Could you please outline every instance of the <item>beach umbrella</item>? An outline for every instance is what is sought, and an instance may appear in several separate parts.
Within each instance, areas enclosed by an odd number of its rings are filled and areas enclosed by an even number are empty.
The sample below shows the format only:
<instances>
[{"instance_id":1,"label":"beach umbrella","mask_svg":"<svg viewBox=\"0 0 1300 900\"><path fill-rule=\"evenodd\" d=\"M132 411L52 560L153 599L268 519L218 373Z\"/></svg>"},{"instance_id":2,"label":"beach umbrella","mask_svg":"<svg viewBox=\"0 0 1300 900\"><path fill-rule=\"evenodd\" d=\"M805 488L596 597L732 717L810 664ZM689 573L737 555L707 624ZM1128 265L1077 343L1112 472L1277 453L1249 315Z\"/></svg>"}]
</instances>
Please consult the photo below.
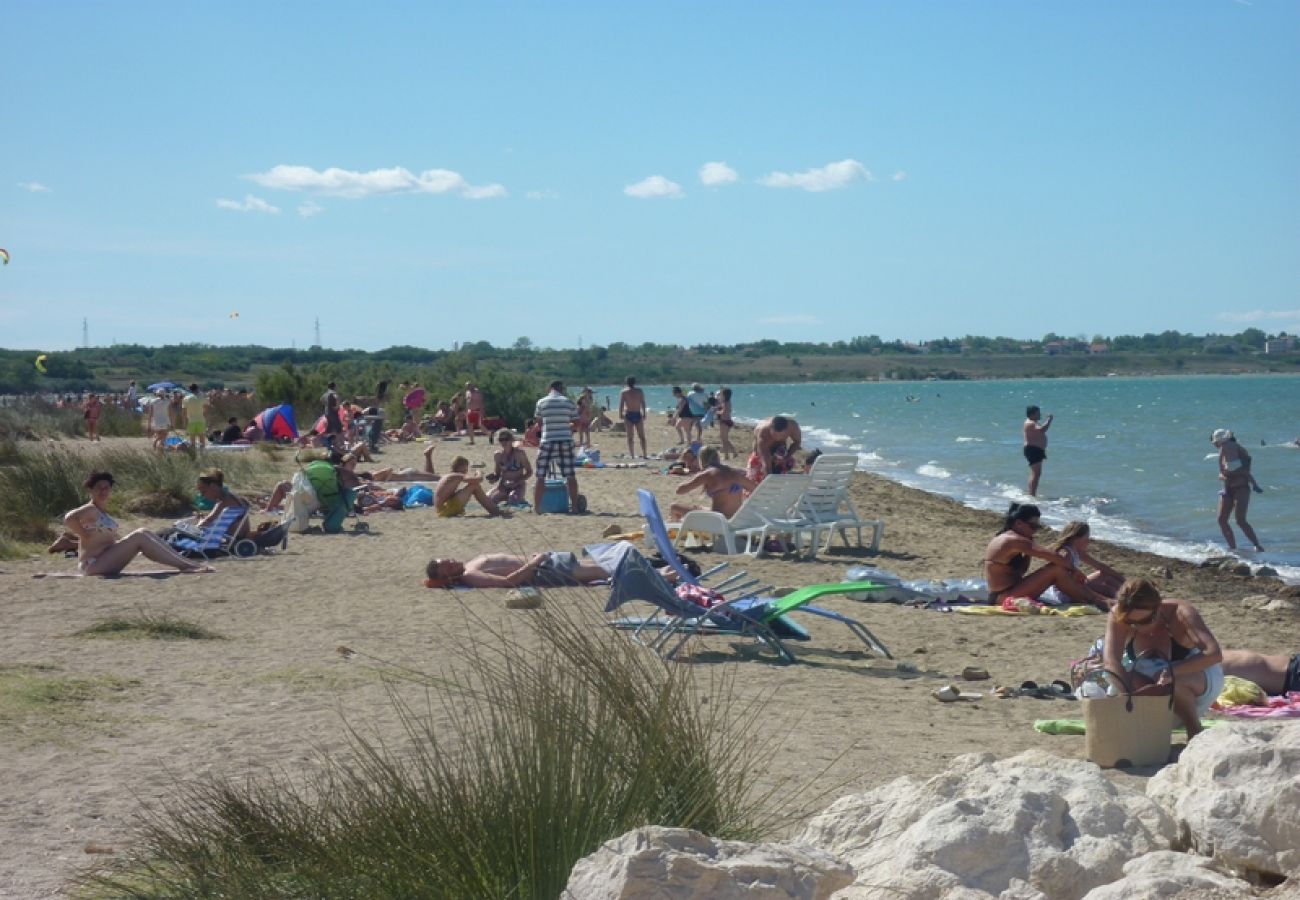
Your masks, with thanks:
<instances>
[{"instance_id":1,"label":"beach umbrella","mask_svg":"<svg viewBox=\"0 0 1300 900\"><path fill-rule=\"evenodd\" d=\"M151 392L161 390L174 390L181 386L171 381L160 381L160 382L150 385L145 389Z\"/></svg>"}]
</instances>

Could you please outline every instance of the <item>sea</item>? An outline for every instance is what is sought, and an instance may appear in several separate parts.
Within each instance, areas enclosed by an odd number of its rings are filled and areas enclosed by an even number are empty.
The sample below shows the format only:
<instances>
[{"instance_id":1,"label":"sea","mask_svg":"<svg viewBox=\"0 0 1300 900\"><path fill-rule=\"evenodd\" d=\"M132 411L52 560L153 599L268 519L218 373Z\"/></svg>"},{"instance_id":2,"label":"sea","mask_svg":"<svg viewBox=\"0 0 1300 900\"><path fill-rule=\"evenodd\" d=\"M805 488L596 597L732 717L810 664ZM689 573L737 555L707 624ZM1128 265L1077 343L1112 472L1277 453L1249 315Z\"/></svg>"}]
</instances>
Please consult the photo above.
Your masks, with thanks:
<instances>
[{"instance_id":1,"label":"sea","mask_svg":"<svg viewBox=\"0 0 1300 900\"><path fill-rule=\"evenodd\" d=\"M776 414L794 417L803 431L805 449L856 453L860 469L980 509L1003 512L1011 501L1026 502L1027 465L1022 455L1022 428L1028 404L1054 416L1037 501L1046 523L1056 528L1070 520L1087 520L1096 538L1174 558L1195 561L1228 553L1215 519L1218 497L1217 452L1208 440L1213 429L1230 428L1253 458L1253 471L1264 493L1252 494L1248 518L1265 550L1256 553L1238 532L1236 555L1256 566L1269 565L1289 583L1300 583L1300 445L1300 376L1241 375L963 381L767 384L743 384L732 388L735 420L751 424ZM650 409L672 409L671 385L644 385ZM598 398L617 410L619 386L593 388Z\"/></svg>"}]
</instances>

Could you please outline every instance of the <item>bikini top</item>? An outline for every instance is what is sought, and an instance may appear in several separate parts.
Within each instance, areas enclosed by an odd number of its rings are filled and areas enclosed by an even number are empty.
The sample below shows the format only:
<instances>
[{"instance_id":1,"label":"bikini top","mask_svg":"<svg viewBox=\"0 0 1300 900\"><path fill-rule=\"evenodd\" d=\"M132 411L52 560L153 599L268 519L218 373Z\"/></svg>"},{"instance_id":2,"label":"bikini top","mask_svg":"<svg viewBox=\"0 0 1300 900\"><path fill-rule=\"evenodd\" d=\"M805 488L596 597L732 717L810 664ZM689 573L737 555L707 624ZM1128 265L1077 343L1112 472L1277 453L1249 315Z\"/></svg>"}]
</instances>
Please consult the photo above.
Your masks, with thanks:
<instances>
[{"instance_id":1,"label":"bikini top","mask_svg":"<svg viewBox=\"0 0 1300 900\"><path fill-rule=\"evenodd\" d=\"M743 492L743 486L736 482L733 482L725 489L725 493L733 494ZM711 497L724 492L724 489L720 489L713 491L705 491L706 496Z\"/></svg>"},{"instance_id":2,"label":"bikini top","mask_svg":"<svg viewBox=\"0 0 1300 900\"><path fill-rule=\"evenodd\" d=\"M117 532L119 525L105 512L98 509L98 514L95 520L89 524L83 523L82 526L85 531L90 532Z\"/></svg>"},{"instance_id":3,"label":"bikini top","mask_svg":"<svg viewBox=\"0 0 1300 900\"><path fill-rule=\"evenodd\" d=\"M1170 637L1170 661L1175 662L1183 660L1190 656L1195 648L1189 648L1179 643L1174 637L1172 631L1162 618L1161 623ZM1139 658L1134 646L1134 636L1130 635L1124 649L1124 656L1129 659L1135 659Z\"/></svg>"}]
</instances>

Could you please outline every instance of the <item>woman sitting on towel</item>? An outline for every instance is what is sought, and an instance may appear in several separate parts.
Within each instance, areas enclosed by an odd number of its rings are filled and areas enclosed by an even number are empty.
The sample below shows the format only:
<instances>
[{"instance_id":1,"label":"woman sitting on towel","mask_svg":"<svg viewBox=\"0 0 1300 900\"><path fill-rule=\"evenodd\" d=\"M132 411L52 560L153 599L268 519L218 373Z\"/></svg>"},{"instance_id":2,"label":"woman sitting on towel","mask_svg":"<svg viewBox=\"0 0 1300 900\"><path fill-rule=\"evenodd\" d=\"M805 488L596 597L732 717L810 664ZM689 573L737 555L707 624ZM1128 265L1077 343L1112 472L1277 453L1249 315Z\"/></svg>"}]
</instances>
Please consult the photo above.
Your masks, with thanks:
<instances>
[{"instance_id":1,"label":"woman sitting on towel","mask_svg":"<svg viewBox=\"0 0 1300 900\"><path fill-rule=\"evenodd\" d=\"M1071 521L1065 527L1052 547L1053 552L1070 560L1078 572L1076 577L1097 593L1108 598L1114 598L1124 581L1124 575L1089 555L1090 527L1086 522ZM1085 564L1095 570L1092 574L1085 577L1081 569Z\"/></svg>"},{"instance_id":2,"label":"woman sitting on towel","mask_svg":"<svg viewBox=\"0 0 1300 900\"><path fill-rule=\"evenodd\" d=\"M1147 579L1131 579L1123 583L1108 618L1103 655L1106 668L1119 673L1122 668L1132 673L1132 687L1134 691L1147 686L1172 686L1174 710L1186 728L1189 740L1202 730L1200 721L1223 687L1222 651L1217 640L1193 605L1184 601L1163 599L1155 585Z\"/></svg>"},{"instance_id":3,"label":"woman sitting on towel","mask_svg":"<svg viewBox=\"0 0 1300 900\"><path fill-rule=\"evenodd\" d=\"M146 529L139 529L119 538L119 526L106 510L115 483L112 474L103 470L90 473L84 484L91 496L88 503L69 512L64 517L65 527L78 538L79 550L78 570L84 575L106 576L119 574L137 555L143 555L153 561L185 573L215 571L209 566L197 564L179 555L161 537Z\"/></svg>"},{"instance_id":4,"label":"woman sitting on towel","mask_svg":"<svg viewBox=\"0 0 1300 900\"><path fill-rule=\"evenodd\" d=\"M745 498L757 486L742 471L721 463L718 450L712 447L705 447L699 451L699 461L706 468L677 487L676 494L683 495L701 488L712 503L709 509L730 518L739 509ZM670 508L670 515L674 521L679 521L687 512L705 508L682 503L674 503Z\"/></svg>"},{"instance_id":5,"label":"woman sitting on towel","mask_svg":"<svg viewBox=\"0 0 1300 900\"><path fill-rule=\"evenodd\" d=\"M1080 580L1078 570L1071 561L1035 544L1032 535L1041 528L1039 508L1035 505L1011 503L1002 530L989 544L985 554L985 577L988 584L990 604L999 604L1004 597L1025 597L1036 600L1049 586L1054 586L1063 594L1078 602L1091 604L1109 610L1109 601L1098 594ZM1044 560L1047 564L1030 573L1029 567L1033 558Z\"/></svg>"}]
</instances>

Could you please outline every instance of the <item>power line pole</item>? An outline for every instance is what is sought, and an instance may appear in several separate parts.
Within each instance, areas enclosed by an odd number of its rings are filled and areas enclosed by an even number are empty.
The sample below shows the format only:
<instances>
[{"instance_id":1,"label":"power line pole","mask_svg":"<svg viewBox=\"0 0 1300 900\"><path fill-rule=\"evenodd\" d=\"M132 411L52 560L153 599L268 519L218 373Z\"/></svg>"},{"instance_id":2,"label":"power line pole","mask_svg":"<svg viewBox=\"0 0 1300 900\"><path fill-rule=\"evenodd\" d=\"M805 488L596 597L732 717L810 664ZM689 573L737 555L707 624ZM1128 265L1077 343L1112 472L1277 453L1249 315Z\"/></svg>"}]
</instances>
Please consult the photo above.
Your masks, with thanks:
<instances>
[{"instance_id":1,"label":"power line pole","mask_svg":"<svg viewBox=\"0 0 1300 900\"><path fill-rule=\"evenodd\" d=\"M317 316L315 320L315 347L321 347L321 338L319 317Z\"/></svg>"},{"instance_id":2,"label":"power line pole","mask_svg":"<svg viewBox=\"0 0 1300 900\"><path fill-rule=\"evenodd\" d=\"M87 318L83 317L82 338L82 344L83 348L89 348L88 329L88 322Z\"/></svg>"}]
</instances>

